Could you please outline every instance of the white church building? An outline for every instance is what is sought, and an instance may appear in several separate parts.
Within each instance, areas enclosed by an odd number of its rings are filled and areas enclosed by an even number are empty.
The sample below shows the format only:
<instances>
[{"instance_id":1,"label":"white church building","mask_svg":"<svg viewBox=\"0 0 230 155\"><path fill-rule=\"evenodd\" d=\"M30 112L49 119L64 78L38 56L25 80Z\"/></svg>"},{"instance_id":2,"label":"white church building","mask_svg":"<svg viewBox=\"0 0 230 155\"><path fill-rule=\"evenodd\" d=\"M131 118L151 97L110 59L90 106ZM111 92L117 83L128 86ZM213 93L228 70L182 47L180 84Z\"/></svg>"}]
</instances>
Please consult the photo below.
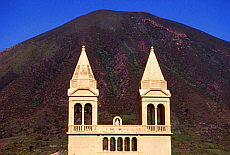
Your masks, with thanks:
<instances>
[{"instance_id":1,"label":"white church building","mask_svg":"<svg viewBox=\"0 0 230 155\"><path fill-rule=\"evenodd\" d=\"M114 117L112 125L102 125L98 124L98 101L99 91L97 88L97 82L94 77L90 64L85 51L85 46L82 46L82 51L72 78L70 81L70 88L68 89L69 105L68 132L67 131L68 139L68 154L71 155L171 155L171 135L172 137L170 119L170 99L171 95L169 90L167 88L167 83L164 78L154 52L154 48L152 46L151 48L148 60L142 77L139 91L141 99L139 118L140 125L122 125L122 118L118 116Z\"/></svg>"}]
</instances>

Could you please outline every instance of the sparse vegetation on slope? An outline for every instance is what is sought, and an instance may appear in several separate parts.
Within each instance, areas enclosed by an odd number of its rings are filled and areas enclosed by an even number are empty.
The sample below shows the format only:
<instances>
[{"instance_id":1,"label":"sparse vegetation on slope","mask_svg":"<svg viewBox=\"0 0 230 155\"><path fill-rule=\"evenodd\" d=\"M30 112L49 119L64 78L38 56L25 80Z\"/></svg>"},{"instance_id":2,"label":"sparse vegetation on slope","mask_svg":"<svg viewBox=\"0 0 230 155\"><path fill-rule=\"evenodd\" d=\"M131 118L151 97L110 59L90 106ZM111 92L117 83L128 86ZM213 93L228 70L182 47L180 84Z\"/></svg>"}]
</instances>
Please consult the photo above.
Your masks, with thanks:
<instances>
[{"instance_id":1,"label":"sparse vegetation on slope","mask_svg":"<svg viewBox=\"0 0 230 155\"><path fill-rule=\"evenodd\" d=\"M112 124L112 115L118 115L123 116L124 124L137 124L138 93L139 85L149 53L150 47L153 41L155 52L172 95L171 102L171 120L174 134L172 138L172 154L225 154L230 151L230 130L230 71L230 43L211 36L200 31L178 23L156 17L147 13L118 12L105 10L100 10L77 18L55 29L19 44L0 53L0 142L1 152L6 154L19 152L23 154L46 154L67 149L67 142L68 98L66 93L81 50L83 39L86 43L86 50L100 91L99 102L99 124Z\"/></svg>"}]
</instances>

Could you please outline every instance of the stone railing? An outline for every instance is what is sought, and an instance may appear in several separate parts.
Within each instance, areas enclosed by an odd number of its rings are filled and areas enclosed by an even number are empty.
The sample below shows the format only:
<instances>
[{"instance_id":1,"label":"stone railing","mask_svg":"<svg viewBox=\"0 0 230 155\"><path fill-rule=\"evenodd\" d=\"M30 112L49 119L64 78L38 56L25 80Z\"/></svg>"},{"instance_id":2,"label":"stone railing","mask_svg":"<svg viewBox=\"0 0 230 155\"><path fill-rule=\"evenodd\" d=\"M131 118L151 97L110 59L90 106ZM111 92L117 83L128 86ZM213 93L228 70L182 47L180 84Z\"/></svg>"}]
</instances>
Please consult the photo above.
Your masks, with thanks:
<instances>
[{"instance_id":1,"label":"stone railing","mask_svg":"<svg viewBox=\"0 0 230 155\"><path fill-rule=\"evenodd\" d=\"M115 134L142 134L140 133L147 134L160 134L171 133L171 126L161 125L70 125L69 128L68 132L71 133L82 134L87 133L98 134L102 133Z\"/></svg>"},{"instance_id":2,"label":"stone railing","mask_svg":"<svg viewBox=\"0 0 230 155\"><path fill-rule=\"evenodd\" d=\"M163 132L167 131L168 127L169 126L161 125L148 125L146 126L148 130L152 131L156 131L157 132L158 131Z\"/></svg>"},{"instance_id":3,"label":"stone railing","mask_svg":"<svg viewBox=\"0 0 230 155\"><path fill-rule=\"evenodd\" d=\"M139 155L144 153L142 152L132 152L134 151L130 152L124 152L120 151L114 152L115 151L112 152L106 151L104 152L99 152L96 154L103 155L109 155L107 154L112 155L122 155L120 154L124 155L122 154L129 155Z\"/></svg>"},{"instance_id":4,"label":"stone railing","mask_svg":"<svg viewBox=\"0 0 230 155\"><path fill-rule=\"evenodd\" d=\"M93 130L93 126L91 125L74 125L73 127L73 131L92 131Z\"/></svg>"}]
</instances>

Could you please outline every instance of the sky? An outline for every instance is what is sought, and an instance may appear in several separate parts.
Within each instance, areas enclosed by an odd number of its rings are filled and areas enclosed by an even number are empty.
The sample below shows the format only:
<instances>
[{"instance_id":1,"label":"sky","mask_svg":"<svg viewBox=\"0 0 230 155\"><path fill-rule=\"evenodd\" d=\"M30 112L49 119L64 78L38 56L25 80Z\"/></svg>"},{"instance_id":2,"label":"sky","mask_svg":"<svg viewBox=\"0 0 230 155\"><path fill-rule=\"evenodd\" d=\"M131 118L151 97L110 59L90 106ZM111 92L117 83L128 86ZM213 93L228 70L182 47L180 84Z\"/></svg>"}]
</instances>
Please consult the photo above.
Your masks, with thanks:
<instances>
[{"instance_id":1,"label":"sky","mask_svg":"<svg viewBox=\"0 0 230 155\"><path fill-rule=\"evenodd\" d=\"M211 35L230 42L230 0L131 0L60 0L0 0L0 51L43 33L62 25L67 22L75 18L93 11L101 9L115 10L116 11L147 12L159 17L175 21L203 31Z\"/></svg>"}]
</instances>

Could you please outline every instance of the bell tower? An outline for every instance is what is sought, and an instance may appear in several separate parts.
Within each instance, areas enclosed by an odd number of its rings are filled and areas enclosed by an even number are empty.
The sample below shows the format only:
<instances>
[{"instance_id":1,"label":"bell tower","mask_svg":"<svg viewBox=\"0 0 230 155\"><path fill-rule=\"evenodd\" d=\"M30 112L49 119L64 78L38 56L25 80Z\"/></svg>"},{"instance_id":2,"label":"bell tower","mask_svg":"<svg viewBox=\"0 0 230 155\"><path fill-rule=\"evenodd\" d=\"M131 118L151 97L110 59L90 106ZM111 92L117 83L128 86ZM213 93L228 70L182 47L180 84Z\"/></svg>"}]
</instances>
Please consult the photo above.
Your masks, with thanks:
<instances>
[{"instance_id":1,"label":"bell tower","mask_svg":"<svg viewBox=\"0 0 230 155\"><path fill-rule=\"evenodd\" d=\"M155 126L159 125L170 126L170 99L171 95L169 90L167 88L167 83L164 78L157 60L154 52L154 48L152 46L150 52L150 53L141 81L140 90L139 90L141 98L141 119L142 125L155 125Z\"/></svg>"},{"instance_id":2,"label":"bell tower","mask_svg":"<svg viewBox=\"0 0 230 155\"><path fill-rule=\"evenodd\" d=\"M150 52L147 62L141 81L140 89L139 89L141 100L140 111L139 115L141 116L141 120L142 126L147 128L148 131L154 133L151 138L143 137L142 141L143 145L143 149L146 154L154 154L171 155L171 138L172 132L171 134L170 115L170 99L171 95L169 90L167 88L167 83L164 78L157 60L154 52L154 48L152 46ZM151 144L152 149L148 149L150 148L148 144Z\"/></svg>"},{"instance_id":3,"label":"bell tower","mask_svg":"<svg viewBox=\"0 0 230 155\"><path fill-rule=\"evenodd\" d=\"M86 54L85 47L86 46L82 46L82 50L78 62L71 80L70 81L70 88L68 89L69 103L69 119L68 123L69 131L73 131L72 126L76 125L76 121L77 123L81 122L78 125L90 125L97 125L98 98L99 92L97 88L97 83L95 79L88 59ZM90 121L86 122L85 118L86 114L86 113L90 115L91 116L87 117ZM78 119L77 121L75 117L76 114L81 115Z\"/></svg>"}]
</instances>

